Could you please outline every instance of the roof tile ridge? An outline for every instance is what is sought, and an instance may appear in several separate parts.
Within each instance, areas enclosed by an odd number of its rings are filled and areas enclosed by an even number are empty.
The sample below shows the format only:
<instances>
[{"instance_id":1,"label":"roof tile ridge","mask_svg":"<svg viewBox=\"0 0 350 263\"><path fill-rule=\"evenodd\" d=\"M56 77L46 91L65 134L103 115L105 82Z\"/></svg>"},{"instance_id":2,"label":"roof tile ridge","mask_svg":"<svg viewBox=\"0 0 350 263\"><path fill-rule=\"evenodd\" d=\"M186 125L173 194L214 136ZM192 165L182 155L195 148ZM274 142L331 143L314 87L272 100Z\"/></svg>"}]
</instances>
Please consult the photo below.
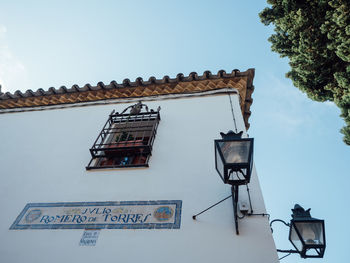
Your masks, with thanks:
<instances>
[{"instance_id":1,"label":"roof tile ridge","mask_svg":"<svg viewBox=\"0 0 350 263\"><path fill-rule=\"evenodd\" d=\"M54 95L58 93L58 89L57 91L55 87L51 87L48 89L48 93L49 91L51 95Z\"/></svg>"},{"instance_id":2,"label":"roof tile ridge","mask_svg":"<svg viewBox=\"0 0 350 263\"><path fill-rule=\"evenodd\" d=\"M24 94L25 97L34 97L35 95L34 91L30 89L28 89ZM17 97L12 97L15 98Z\"/></svg>"},{"instance_id":3,"label":"roof tile ridge","mask_svg":"<svg viewBox=\"0 0 350 263\"><path fill-rule=\"evenodd\" d=\"M20 90L16 90L14 93L14 95L20 98L26 97L25 96Z\"/></svg>"},{"instance_id":4,"label":"roof tile ridge","mask_svg":"<svg viewBox=\"0 0 350 263\"><path fill-rule=\"evenodd\" d=\"M13 93L9 92L4 93L0 93L0 100L21 98L36 97L41 96L61 94L81 92L86 91L93 91L107 89L113 89L143 86L172 83L187 82L192 81L225 78L240 77L247 76L249 81L248 88L253 88L252 81L255 74L255 69L250 67L247 71L241 72L237 69L232 70L232 72L227 74L225 70L219 70L217 74L213 74L208 70L204 71L202 75L198 75L197 72L191 72L186 78L183 73L178 73L175 78L171 78L166 74L162 79L158 79L152 76L145 82L141 77L138 77L132 82L127 78L123 80L122 84L118 84L115 80L111 81L109 85L106 85L102 82L98 82L96 86L92 86L88 83L81 87L75 84L69 89L64 86L62 86L58 89L51 87L46 91L41 88L35 92L29 89L24 93L18 90Z\"/></svg>"},{"instance_id":5,"label":"roof tile ridge","mask_svg":"<svg viewBox=\"0 0 350 263\"><path fill-rule=\"evenodd\" d=\"M198 80L198 74L195 72L190 72L188 76L183 78L183 81L187 81L186 82L190 81L194 81Z\"/></svg>"},{"instance_id":6,"label":"roof tile ridge","mask_svg":"<svg viewBox=\"0 0 350 263\"><path fill-rule=\"evenodd\" d=\"M133 83L135 83L135 85L139 86L143 86L144 84L143 78L141 77L137 77Z\"/></svg>"},{"instance_id":7,"label":"roof tile ridge","mask_svg":"<svg viewBox=\"0 0 350 263\"><path fill-rule=\"evenodd\" d=\"M112 82L111 80L109 87L110 85L111 89L116 89L123 88L123 84L118 84L114 79Z\"/></svg>"},{"instance_id":8,"label":"roof tile ridge","mask_svg":"<svg viewBox=\"0 0 350 263\"><path fill-rule=\"evenodd\" d=\"M129 87L132 85L130 84L131 82L129 78L125 78L122 82L123 87Z\"/></svg>"},{"instance_id":9,"label":"roof tile ridge","mask_svg":"<svg viewBox=\"0 0 350 263\"><path fill-rule=\"evenodd\" d=\"M11 99L16 98L14 95L9 92L5 92L2 96L3 96L3 99Z\"/></svg>"},{"instance_id":10,"label":"roof tile ridge","mask_svg":"<svg viewBox=\"0 0 350 263\"><path fill-rule=\"evenodd\" d=\"M36 93L39 93L39 96L46 96L47 95L47 91L43 90L45 89L39 88Z\"/></svg>"},{"instance_id":11,"label":"roof tile ridge","mask_svg":"<svg viewBox=\"0 0 350 263\"><path fill-rule=\"evenodd\" d=\"M209 79L212 75L211 71L207 70L205 71L204 71L202 75L198 77L198 80L205 80Z\"/></svg>"},{"instance_id":12,"label":"roof tile ridge","mask_svg":"<svg viewBox=\"0 0 350 263\"><path fill-rule=\"evenodd\" d=\"M101 81L97 83L96 88L104 90L105 88L106 90L106 88L105 84Z\"/></svg>"},{"instance_id":13,"label":"roof tile ridge","mask_svg":"<svg viewBox=\"0 0 350 263\"><path fill-rule=\"evenodd\" d=\"M68 91L66 86L62 85L58 90L58 94L64 94L68 92Z\"/></svg>"},{"instance_id":14,"label":"roof tile ridge","mask_svg":"<svg viewBox=\"0 0 350 263\"><path fill-rule=\"evenodd\" d=\"M73 86L72 84L71 90L74 90L76 92L80 92L81 91L80 87L76 84L74 84Z\"/></svg>"},{"instance_id":15,"label":"roof tile ridge","mask_svg":"<svg viewBox=\"0 0 350 263\"><path fill-rule=\"evenodd\" d=\"M166 76L163 76L162 81L163 84L167 84L171 82L171 80L169 76L168 75L164 75Z\"/></svg>"}]
</instances>

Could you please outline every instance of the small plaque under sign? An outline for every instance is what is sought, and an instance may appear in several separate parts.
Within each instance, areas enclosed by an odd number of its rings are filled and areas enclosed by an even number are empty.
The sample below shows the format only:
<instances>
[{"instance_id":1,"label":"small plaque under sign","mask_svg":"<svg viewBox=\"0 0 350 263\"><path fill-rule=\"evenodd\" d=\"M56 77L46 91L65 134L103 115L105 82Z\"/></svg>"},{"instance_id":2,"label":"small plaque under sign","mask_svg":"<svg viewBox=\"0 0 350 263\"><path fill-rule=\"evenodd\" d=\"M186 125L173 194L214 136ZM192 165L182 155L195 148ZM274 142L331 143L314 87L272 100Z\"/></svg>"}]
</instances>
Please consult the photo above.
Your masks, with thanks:
<instances>
[{"instance_id":1,"label":"small plaque under sign","mask_svg":"<svg viewBox=\"0 0 350 263\"><path fill-rule=\"evenodd\" d=\"M100 230L85 230L79 244L81 246L95 246L98 238L99 236Z\"/></svg>"}]
</instances>

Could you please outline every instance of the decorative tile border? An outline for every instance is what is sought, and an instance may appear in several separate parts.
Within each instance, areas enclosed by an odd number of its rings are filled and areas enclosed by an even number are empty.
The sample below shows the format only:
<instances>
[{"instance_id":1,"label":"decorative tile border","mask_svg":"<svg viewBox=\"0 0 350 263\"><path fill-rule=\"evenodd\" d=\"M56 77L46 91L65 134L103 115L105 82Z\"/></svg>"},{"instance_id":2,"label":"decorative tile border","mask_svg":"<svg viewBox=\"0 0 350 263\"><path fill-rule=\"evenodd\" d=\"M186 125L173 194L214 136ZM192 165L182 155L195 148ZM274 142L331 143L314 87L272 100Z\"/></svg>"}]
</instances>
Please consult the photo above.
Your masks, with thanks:
<instances>
[{"instance_id":1,"label":"decorative tile border","mask_svg":"<svg viewBox=\"0 0 350 263\"><path fill-rule=\"evenodd\" d=\"M11 230L24 229L180 229L181 218L182 200L160 200L158 201L131 201L89 202L46 203L28 203L9 229Z\"/></svg>"}]
</instances>

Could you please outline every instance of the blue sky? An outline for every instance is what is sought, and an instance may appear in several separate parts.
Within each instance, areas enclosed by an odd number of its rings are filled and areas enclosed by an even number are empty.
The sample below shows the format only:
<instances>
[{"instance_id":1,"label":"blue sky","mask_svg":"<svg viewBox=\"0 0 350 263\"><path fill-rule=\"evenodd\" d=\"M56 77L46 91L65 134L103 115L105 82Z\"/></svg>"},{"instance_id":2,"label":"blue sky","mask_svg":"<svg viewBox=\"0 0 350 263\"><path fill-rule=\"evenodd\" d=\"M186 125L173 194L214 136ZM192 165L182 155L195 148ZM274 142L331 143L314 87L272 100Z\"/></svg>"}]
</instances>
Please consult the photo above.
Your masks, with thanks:
<instances>
[{"instance_id":1,"label":"blue sky","mask_svg":"<svg viewBox=\"0 0 350 263\"><path fill-rule=\"evenodd\" d=\"M296 202L309 209L313 217L325 219L327 243L325 258L316 262L347 262L347 237L349 232L346 227L349 212L347 205L349 180L347 166L350 162L349 147L344 144L339 130L343 125L339 110L330 102L323 103L313 102L292 85L291 81L285 78L285 73L289 70L288 61L271 52L267 39L272 32L272 28L263 26L259 21L258 14L266 5L265 1L258 0L242 1L80 1L2 1L0 3L0 82L3 92L32 89L78 85L89 83L93 85L100 81L107 83L115 79L119 84L125 77L132 80L140 76L147 80L151 75L161 79L165 74L174 78L179 71L187 75L194 70L201 75L206 69L216 73L220 68L230 72L236 68L244 71L249 68L256 68L256 75L254 80L255 90L253 96L250 136L255 138L255 161L267 208L272 218L290 219L291 209ZM274 235L277 247L283 249L292 248L287 239L288 229L276 224ZM281 262L294 262L303 261L293 254Z\"/></svg>"}]
</instances>

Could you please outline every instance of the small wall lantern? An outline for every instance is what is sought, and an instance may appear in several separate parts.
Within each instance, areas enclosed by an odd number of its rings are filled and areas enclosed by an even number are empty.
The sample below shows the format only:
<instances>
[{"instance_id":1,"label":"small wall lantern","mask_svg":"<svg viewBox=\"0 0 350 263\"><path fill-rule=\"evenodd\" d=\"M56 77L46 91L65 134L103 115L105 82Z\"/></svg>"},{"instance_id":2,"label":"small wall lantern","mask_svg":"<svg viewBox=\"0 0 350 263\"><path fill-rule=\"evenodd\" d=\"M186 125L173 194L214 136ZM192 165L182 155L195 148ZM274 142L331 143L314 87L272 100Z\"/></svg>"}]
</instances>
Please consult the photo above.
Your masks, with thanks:
<instances>
[{"instance_id":1,"label":"small wall lantern","mask_svg":"<svg viewBox=\"0 0 350 263\"><path fill-rule=\"evenodd\" d=\"M214 141L215 147L215 167L221 178L225 184L236 185L241 185L249 183L251 175L253 164L253 146L254 138L242 138L242 132L237 133L237 134L230 130L227 134L221 133L222 139L218 139Z\"/></svg>"},{"instance_id":2,"label":"small wall lantern","mask_svg":"<svg viewBox=\"0 0 350 263\"><path fill-rule=\"evenodd\" d=\"M315 219L311 217L310 213L310 209L305 211L301 206L295 205L290 223L289 239L290 241L298 252L303 258L322 258L324 254L326 244L325 241L324 220Z\"/></svg>"},{"instance_id":3,"label":"small wall lantern","mask_svg":"<svg viewBox=\"0 0 350 263\"><path fill-rule=\"evenodd\" d=\"M278 252L287 253L298 253L303 258L323 258L325 250L326 244L325 235L324 220L317 219L311 217L310 212L311 209L305 210L299 205L297 203L292 211L292 218L289 224L280 219L276 219L270 222L270 227L273 222L279 221L290 227L289 232L289 239L292 244L296 250L283 250L277 249Z\"/></svg>"},{"instance_id":4,"label":"small wall lantern","mask_svg":"<svg viewBox=\"0 0 350 263\"><path fill-rule=\"evenodd\" d=\"M233 202L234 216L235 226L237 235L239 234L238 225L238 214L237 210L238 204L238 189L239 185L249 184L253 167L253 138L242 138L243 132L235 133L230 131L226 134L221 132L222 139L218 139L214 141L215 151L215 167L218 173L225 184L231 185L232 198Z\"/></svg>"}]
</instances>

